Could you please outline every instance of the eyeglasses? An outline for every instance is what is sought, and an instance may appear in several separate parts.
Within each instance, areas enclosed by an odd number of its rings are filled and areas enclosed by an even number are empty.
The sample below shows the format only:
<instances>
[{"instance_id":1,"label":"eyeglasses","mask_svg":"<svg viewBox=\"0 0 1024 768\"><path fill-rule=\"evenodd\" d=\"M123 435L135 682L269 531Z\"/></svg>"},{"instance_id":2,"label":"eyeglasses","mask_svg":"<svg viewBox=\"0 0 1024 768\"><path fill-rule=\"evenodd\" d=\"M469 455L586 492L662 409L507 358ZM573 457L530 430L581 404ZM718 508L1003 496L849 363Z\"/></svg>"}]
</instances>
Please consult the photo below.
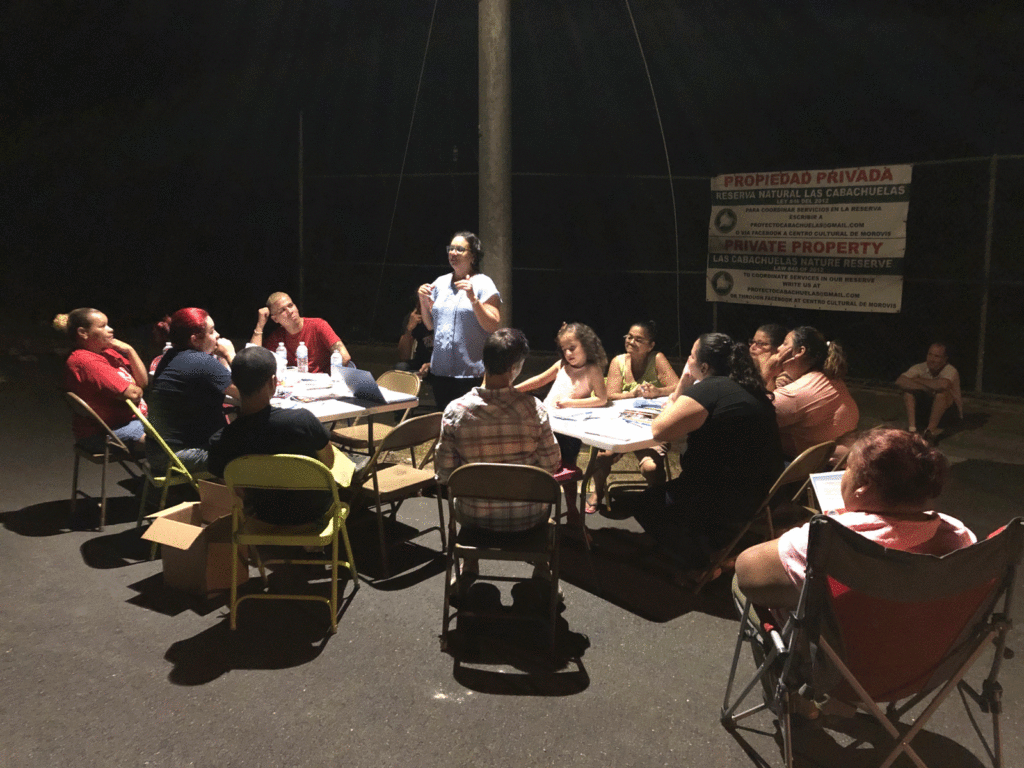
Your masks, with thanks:
<instances>
[{"instance_id":1,"label":"eyeglasses","mask_svg":"<svg viewBox=\"0 0 1024 768\"><path fill-rule=\"evenodd\" d=\"M643 337L635 336L630 334L626 334L623 338L628 343L634 342L639 343L650 343L650 340Z\"/></svg>"},{"instance_id":2,"label":"eyeglasses","mask_svg":"<svg viewBox=\"0 0 1024 768\"><path fill-rule=\"evenodd\" d=\"M767 348L772 346L771 342L759 341L754 339L750 339L747 343L751 346L755 346L761 348Z\"/></svg>"},{"instance_id":3,"label":"eyeglasses","mask_svg":"<svg viewBox=\"0 0 1024 768\"><path fill-rule=\"evenodd\" d=\"M449 245L447 248L447 252L454 252L462 254L467 252L467 248L463 246L456 246Z\"/></svg>"}]
</instances>

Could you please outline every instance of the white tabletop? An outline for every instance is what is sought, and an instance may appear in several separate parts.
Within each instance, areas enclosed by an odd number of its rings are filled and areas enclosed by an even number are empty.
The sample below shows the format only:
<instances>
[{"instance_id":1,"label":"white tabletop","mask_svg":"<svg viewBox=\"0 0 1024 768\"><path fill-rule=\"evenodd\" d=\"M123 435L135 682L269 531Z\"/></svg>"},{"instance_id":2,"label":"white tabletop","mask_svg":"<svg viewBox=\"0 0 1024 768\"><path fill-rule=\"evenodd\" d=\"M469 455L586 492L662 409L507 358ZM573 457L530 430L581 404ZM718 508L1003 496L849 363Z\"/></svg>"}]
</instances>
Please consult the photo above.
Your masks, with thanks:
<instances>
[{"instance_id":1,"label":"white tabletop","mask_svg":"<svg viewBox=\"0 0 1024 768\"><path fill-rule=\"evenodd\" d=\"M280 408L304 408L312 413L322 422L327 423L341 420L403 410L419 405L418 397L410 396L404 399L382 404L345 395L345 391L331 384L329 374L303 374L300 380L287 387L279 388L279 392L289 391L291 395L283 398L277 397L272 398L271 404ZM308 402L303 402L294 398L305 396L329 396L329 399L319 399ZM390 391L384 391L386 397Z\"/></svg>"},{"instance_id":2,"label":"white tabletop","mask_svg":"<svg viewBox=\"0 0 1024 768\"><path fill-rule=\"evenodd\" d=\"M550 423L554 432L579 439L585 444L604 450L620 453L652 447L660 443L652 437L650 426L645 424L637 424L621 418L621 412L634 406L634 399L612 401L607 407L590 409L570 408L549 410ZM660 398L664 403L668 398Z\"/></svg>"}]
</instances>

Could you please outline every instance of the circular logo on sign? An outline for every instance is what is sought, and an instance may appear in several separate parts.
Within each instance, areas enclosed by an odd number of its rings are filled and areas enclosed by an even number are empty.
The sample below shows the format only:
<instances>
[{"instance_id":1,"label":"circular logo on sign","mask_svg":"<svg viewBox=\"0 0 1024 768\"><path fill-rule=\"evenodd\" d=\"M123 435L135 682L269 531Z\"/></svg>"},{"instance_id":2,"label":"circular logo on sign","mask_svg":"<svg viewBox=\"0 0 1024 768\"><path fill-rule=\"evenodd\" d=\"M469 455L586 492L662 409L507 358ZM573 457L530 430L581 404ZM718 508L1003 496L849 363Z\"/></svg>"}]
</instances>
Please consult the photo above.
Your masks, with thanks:
<instances>
[{"instance_id":1,"label":"circular logo on sign","mask_svg":"<svg viewBox=\"0 0 1024 768\"><path fill-rule=\"evenodd\" d=\"M727 208L720 211L715 218L715 226L718 231L726 235L734 229L738 222L738 218L733 210Z\"/></svg>"},{"instance_id":2,"label":"circular logo on sign","mask_svg":"<svg viewBox=\"0 0 1024 768\"><path fill-rule=\"evenodd\" d=\"M723 296L728 295L731 291L734 285L734 281L730 273L726 271L719 271L712 276L711 281L711 285L716 294Z\"/></svg>"}]
</instances>

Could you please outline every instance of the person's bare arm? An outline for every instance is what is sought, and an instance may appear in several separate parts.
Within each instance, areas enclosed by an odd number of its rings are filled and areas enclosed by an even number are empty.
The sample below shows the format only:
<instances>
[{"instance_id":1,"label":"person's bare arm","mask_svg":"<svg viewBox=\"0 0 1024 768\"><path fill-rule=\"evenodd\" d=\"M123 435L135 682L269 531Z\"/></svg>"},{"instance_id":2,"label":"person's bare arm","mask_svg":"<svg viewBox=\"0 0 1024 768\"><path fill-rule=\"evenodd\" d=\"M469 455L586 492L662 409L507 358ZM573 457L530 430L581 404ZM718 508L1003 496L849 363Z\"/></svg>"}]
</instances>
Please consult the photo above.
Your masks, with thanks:
<instances>
[{"instance_id":1,"label":"person's bare arm","mask_svg":"<svg viewBox=\"0 0 1024 768\"><path fill-rule=\"evenodd\" d=\"M500 299L498 295L492 296L485 301L480 301L475 294L470 278L455 282L456 288L465 292L469 298L476 320L487 333L492 333L500 327Z\"/></svg>"},{"instance_id":2,"label":"person's bare arm","mask_svg":"<svg viewBox=\"0 0 1024 768\"><path fill-rule=\"evenodd\" d=\"M212 354L226 369L230 371L232 362L235 355L235 350L232 342L224 337L218 338L217 346Z\"/></svg>"},{"instance_id":3,"label":"person's bare arm","mask_svg":"<svg viewBox=\"0 0 1024 768\"><path fill-rule=\"evenodd\" d=\"M540 374L529 378L515 385L513 388L520 392L528 392L539 388L553 381L559 369L561 363L557 362Z\"/></svg>"},{"instance_id":4,"label":"person's bare arm","mask_svg":"<svg viewBox=\"0 0 1024 768\"><path fill-rule=\"evenodd\" d=\"M922 378L915 376L909 376L906 374L902 374L896 381L897 387L904 391L921 391L925 390L924 381Z\"/></svg>"},{"instance_id":5,"label":"person's bare arm","mask_svg":"<svg viewBox=\"0 0 1024 768\"><path fill-rule=\"evenodd\" d=\"M708 417L708 411L696 401L688 396L679 394L679 387L676 388L675 399L667 404L652 423L652 436L660 442L670 442L681 439L702 426Z\"/></svg>"},{"instance_id":6,"label":"person's bare arm","mask_svg":"<svg viewBox=\"0 0 1024 768\"><path fill-rule=\"evenodd\" d=\"M142 392L148 385L148 370L138 354L130 344L115 338L111 343L111 347L128 359L135 384L128 387L123 394L125 398L137 403L141 398Z\"/></svg>"},{"instance_id":7,"label":"person's bare arm","mask_svg":"<svg viewBox=\"0 0 1024 768\"><path fill-rule=\"evenodd\" d=\"M619 362L623 356L618 356L612 360L609 366L607 374L606 393L608 401L628 399L634 396L632 392L623 392L623 379L621 369Z\"/></svg>"},{"instance_id":8,"label":"person's bare arm","mask_svg":"<svg viewBox=\"0 0 1024 768\"><path fill-rule=\"evenodd\" d=\"M263 333L265 325L269 317L269 310L266 306L258 308L258 313L257 322L249 343L259 346L263 346Z\"/></svg>"},{"instance_id":9,"label":"person's bare arm","mask_svg":"<svg viewBox=\"0 0 1024 768\"><path fill-rule=\"evenodd\" d=\"M756 604L772 608L795 609L799 599L799 591L792 582L784 568L779 553L778 538L749 548L739 555L735 564L736 579L740 590Z\"/></svg>"},{"instance_id":10,"label":"person's bare arm","mask_svg":"<svg viewBox=\"0 0 1024 768\"><path fill-rule=\"evenodd\" d=\"M668 360L662 353L656 353L655 363L659 381L666 382L665 386L659 387L649 383L642 384L638 387L639 393L642 397L653 398L668 396L674 391L679 381L679 377L675 372Z\"/></svg>"},{"instance_id":11,"label":"person's bare arm","mask_svg":"<svg viewBox=\"0 0 1024 768\"><path fill-rule=\"evenodd\" d=\"M351 356L349 353L342 340L339 339L331 348L332 352L337 351L342 355L342 365L348 365L351 360Z\"/></svg>"},{"instance_id":12,"label":"person's bare arm","mask_svg":"<svg viewBox=\"0 0 1024 768\"><path fill-rule=\"evenodd\" d=\"M671 405L673 403L687 391L693 384L695 380L685 368L683 373L676 385L674 390L669 396L667 405Z\"/></svg>"},{"instance_id":13,"label":"person's bare arm","mask_svg":"<svg viewBox=\"0 0 1024 768\"><path fill-rule=\"evenodd\" d=\"M333 467L335 462L335 452L336 448L329 440L328 443L321 449L317 453L316 458L322 462L327 468Z\"/></svg>"},{"instance_id":14,"label":"person's bare arm","mask_svg":"<svg viewBox=\"0 0 1024 768\"><path fill-rule=\"evenodd\" d=\"M398 356L400 361L407 361L411 359L415 351L416 341L412 332L420 322L422 316L418 310L413 310L409 315L407 319L404 331L399 340L398 347Z\"/></svg>"}]
</instances>

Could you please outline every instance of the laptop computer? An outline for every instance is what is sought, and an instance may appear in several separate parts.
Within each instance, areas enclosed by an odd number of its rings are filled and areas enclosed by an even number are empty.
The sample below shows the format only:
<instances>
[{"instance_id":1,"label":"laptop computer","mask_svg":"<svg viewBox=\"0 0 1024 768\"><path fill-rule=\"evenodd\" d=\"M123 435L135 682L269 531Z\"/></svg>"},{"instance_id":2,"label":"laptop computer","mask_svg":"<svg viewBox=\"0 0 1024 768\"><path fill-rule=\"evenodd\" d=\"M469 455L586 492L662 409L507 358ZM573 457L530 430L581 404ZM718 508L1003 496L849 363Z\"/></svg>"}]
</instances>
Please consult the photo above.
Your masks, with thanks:
<instances>
[{"instance_id":1,"label":"laptop computer","mask_svg":"<svg viewBox=\"0 0 1024 768\"><path fill-rule=\"evenodd\" d=\"M416 400L415 395L397 392L379 386L369 371L353 368L343 367L340 369L341 383L339 389L343 390L347 389L352 397L380 404Z\"/></svg>"},{"instance_id":2,"label":"laptop computer","mask_svg":"<svg viewBox=\"0 0 1024 768\"><path fill-rule=\"evenodd\" d=\"M811 473L810 478L813 489L821 510L826 513L845 508L841 492L841 483L844 471L832 471L831 472Z\"/></svg>"}]
</instances>

